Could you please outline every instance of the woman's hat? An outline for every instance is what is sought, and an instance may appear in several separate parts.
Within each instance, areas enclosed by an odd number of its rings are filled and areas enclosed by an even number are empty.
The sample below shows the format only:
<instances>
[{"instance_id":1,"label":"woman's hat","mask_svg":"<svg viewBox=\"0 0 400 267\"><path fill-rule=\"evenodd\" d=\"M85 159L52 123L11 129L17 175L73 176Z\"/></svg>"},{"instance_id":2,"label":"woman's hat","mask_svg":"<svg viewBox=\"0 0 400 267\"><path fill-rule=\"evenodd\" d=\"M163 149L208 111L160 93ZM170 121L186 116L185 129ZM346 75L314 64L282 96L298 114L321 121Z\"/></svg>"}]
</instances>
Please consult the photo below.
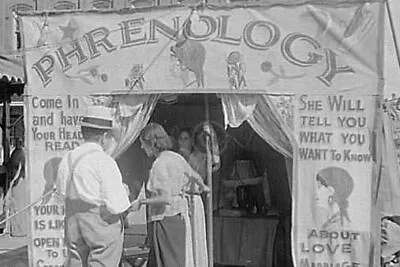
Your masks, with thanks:
<instances>
[{"instance_id":1,"label":"woman's hat","mask_svg":"<svg viewBox=\"0 0 400 267\"><path fill-rule=\"evenodd\" d=\"M89 106L85 115L82 120L81 125L81 126L100 129L106 129L104 130L112 129L113 123L113 117L114 109L107 107L99 105L92 105L94 106Z\"/></svg>"}]
</instances>

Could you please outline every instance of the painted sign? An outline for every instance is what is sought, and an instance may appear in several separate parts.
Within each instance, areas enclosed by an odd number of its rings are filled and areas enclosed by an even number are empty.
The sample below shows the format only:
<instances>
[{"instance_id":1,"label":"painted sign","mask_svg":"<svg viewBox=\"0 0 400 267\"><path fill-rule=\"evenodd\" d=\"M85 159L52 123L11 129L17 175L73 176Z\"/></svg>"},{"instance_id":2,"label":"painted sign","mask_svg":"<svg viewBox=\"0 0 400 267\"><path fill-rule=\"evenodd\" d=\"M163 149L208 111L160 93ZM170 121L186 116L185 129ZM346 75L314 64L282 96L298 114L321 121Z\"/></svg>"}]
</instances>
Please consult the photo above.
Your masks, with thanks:
<instances>
[{"instance_id":1,"label":"painted sign","mask_svg":"<svg viewBox=\"0 0 400 267\"><path fill-rule=\"evenodd\" d=\"M31 200L38 199L42 196L46 195L53 189L57 176L58 166L64 153L78 146L82 141L82 136L79 127L85 104L82 98L74 97L70 95L62 96L51 96L35 95L26 99L28 108L26 115L26 129L28 152L27 156L28 162L29 183L31 196ZM33 266L62 266L67 253L64 242L64 205L63 197L55 193L41 201L31 209L31 220L30 225L31 229L30 248L31 257Z\"/></svg>"},{"instance_id":2,"label":"painted sign","mask_svg":"<svg viewBox=\"0 0 400 267\"><path fill-rule=\"evenodd\" d=\"M370 266L370 256L372 239L371 234L372 225L371 220L372 179L374 158L370 148L373 141L372 133L374 122L376 102L375 96L361 96L350 94L326 95L312 95L305 94L296 96L295 105L295 132L298 145L297 156L297 170L294 176L299 178L294 183L294 187L296 203L294 212L295 216L293 230L295 234L293 245L295 252L297 266L307 267L314 266Z\"/></svg>"},{"instance_id":3,"label":"painted sign","mask_svg":"<svg viewBox=\"0 0 400 267\"><path fill-rule=\"evenodd\" d=\"M361 55L368 54L375 55L378 51L378 19L379 13L378 4L367 3L361 7L324 8L307 5L295 7L218 9L195 11L184 8L175 8L173 12L166 10L138 11L132 14L116 13L66 13L61 15L47 14L27 16L23 17L25 46L27 50L26 66L30 83L40 87L43 94L76 94L121 92L130 93L165 92L179 90L185 92L248 92L293 93L305 91L338 90L353 85L352 90L363 92L369 88L368 82L378 71L379 57L366 57Z\"/></svg>"}]
</instances>

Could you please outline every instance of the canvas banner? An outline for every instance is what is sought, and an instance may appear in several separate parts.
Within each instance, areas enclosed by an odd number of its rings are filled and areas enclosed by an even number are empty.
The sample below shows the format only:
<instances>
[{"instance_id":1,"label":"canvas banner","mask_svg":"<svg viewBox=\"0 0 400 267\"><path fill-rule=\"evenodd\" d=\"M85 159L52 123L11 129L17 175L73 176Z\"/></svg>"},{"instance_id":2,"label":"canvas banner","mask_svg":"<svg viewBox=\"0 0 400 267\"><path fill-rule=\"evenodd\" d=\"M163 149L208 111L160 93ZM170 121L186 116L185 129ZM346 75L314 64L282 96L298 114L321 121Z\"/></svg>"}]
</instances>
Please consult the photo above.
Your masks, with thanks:
<instances>
[{"instance_id":1,"label":"canvas banner","mask_svg":"<svg viewBox=\"0 0 400 267\"><path fill-rule=\"evenodd\" d=\"M103 103L102 96L111 94L186 93L212 92L219 93L260 93L287 94L299 96L296 116L315 116L321 119L296 119L295 135L300 136L300 131L307 132L299 144L309 149L335 149L343 156L340 161L329 158L331 152L326 152L326 159L294 157L302 169L294 175L294 180L305 181L294 189L294 202L301 210L295 210L294 219L299 226L294 237L295 260L297 265L303 260L329 262L326 258L313 258L313 255L329 255L335 257L340 254L350 255L355 262L366 262L361 256L359 240L368 240L368 221L359 221L360 211L368 212L369 202L367 198L371 163L368 159L367 144L370 140L369 132L374 114L373 95L378 94L380 61L379 32L381 2L374 1L370 3L333 5L307 5L236 8L207 8L197 11L183 7L144 9L122 12L71 12L28 14L20 15L27 80L25 126L27 147L27 176L29 181L31 202L46 196L52 190L61 156L83 142L79 126L86 106ZM354 189L349 194L348 211L352 224L349 230L356 243L357 253L348 253L348 245L312 246L329 240L320 240L320 227L310 215L314 204L310 198L316 185L315 176L328 167L347 172L354 183ZM63 266L66 254L64 243L64 208L58 194L51 194L31 209L30 232L30 257L32 266ZM338 97L336 101L344 101L346 110L330 111L325 94ZM343 161L347 156L346 148L357 154L355 161ZM300 99L306 102L307 108L300 111ZM300 143L314 138L327 141ZM314 107L308 101L322 102ZM352 111L354 103L361 110ZM359 167L363 170L359 174L355 170ZM314 229L319 232L314 239ZM317 130L324 133L310 133Z\"/></svg>"},{"instance_id":2,"label":"canvas banner","mask_svg":"<svg viewBox=\"0 0 400 267\"><path fill-rule=\"evenodd\" d=\"M42 14L23 17L24 44L27 53L26 62L30 86L27 90L36 90L40 87L43 94L75 94L123 92L128 93L165 92L225 92L229 93L248 92L289 93L350 90L361 93L377 86L376 74L379 68L379 3L366 3L323 6L306 5L244 8L215 8L196 11L186 8L138 10L133 13L99 12L84 13Z\"/></svg>"},{"instance_id":3,"label":"canvas banner","mask_svg":"<svg viewBox=\"0 0 400 267\"><path fill-rule=\"evenodd\" d=\"M370 266L371 239L373 199L373 172L374 156L372 151L373 131L376 103L376 96L363 96L347 94L337 95L298 95L295 100L295 133L298 144L298 148L295 154L297 161L294 184L294 206L293 247L295 254L296 266L306 267L311 266Z\"/></svg>"},{"instance_id":4,"label":"canvas banner","mask_svg":"<svg viewBox=\"0 0 400 267\"><path fill-rule=\"evenodd\" d=\"M295 266L305 267L320 266L377 266L379 262L379 237L377 227L379 219L376 210L378 168L381 158L378 143L382 121L378 104L382 95L382 86L379 81L382 69L378 62L376 73L369 77L371 83L363 86L363 92L354 94L357 84L347 84L333 94L322 89L316 94L303 93L294 95L294 133L295 137L293 185L293 211L292 248ZM378 54L365 54L362 46L357 46L352 53L374 58ZM383 17L377 17L374 26L382 25ZM358 63L352 66L357 69L357 65L364 64L360 57ZM376 46L373 42L364 45ZM381 43L375 47L381 49ZM379 4L375 8L380 9Z\"/></svg>"},{"instance_id":5,"label":"canvas banner","mask_svg":"<svg viewBox=\"0 0 400 267\"><path fill-rule=\"evenodd\" d=\"M80 145L82 141L82 136L78 126L86 105L82 98L69 95L64 96L36 94L25 98L25 103L28 108L25 117L27 156L27 175L29 183L30 202L39 200L30 211L30 232L29 247L31 266L63 266L67 253L64 238L64 219L65 211L63 196L53 191L57 177L58 167L64 153Z\"/></svg>"}]
</instances>

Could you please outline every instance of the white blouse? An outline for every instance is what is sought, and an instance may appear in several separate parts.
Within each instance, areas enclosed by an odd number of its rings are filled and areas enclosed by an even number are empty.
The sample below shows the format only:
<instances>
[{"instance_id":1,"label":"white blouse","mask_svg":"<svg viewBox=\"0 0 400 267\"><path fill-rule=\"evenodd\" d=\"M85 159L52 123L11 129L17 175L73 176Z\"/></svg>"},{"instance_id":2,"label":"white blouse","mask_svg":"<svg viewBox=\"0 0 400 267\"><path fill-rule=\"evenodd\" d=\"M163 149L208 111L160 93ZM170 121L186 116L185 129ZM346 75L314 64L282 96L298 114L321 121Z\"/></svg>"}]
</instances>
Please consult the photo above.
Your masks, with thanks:
<instances>
[{"instance_id":1,"label":"white blouse","mask_svg":"<svg viewBox=\"0 0 400 267\"><path fill-rule=\"evenodd\" d=\"M152 197L162 194L168 196L171 200L171 205L157 204L149 205L149 216L150 221L162 220L166 216L173 216L177 214L187 212L188 207L187 202L184 196L184 192L188 185L189 180L185 173L191 176L194 171L187 162L180 154L170 151L163 151L154 162L150 171L149 178L147 185L147 189L150 193Z\"/></svg>"}]
</instances>

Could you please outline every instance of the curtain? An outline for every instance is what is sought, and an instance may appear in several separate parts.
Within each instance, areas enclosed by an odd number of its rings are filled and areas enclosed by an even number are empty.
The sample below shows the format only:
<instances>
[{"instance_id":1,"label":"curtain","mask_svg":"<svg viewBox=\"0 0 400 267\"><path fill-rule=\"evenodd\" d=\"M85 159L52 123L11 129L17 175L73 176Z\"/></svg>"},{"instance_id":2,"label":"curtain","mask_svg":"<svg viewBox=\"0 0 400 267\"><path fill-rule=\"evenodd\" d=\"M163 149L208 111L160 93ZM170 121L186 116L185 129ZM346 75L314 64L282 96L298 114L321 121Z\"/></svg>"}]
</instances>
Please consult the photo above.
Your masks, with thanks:
<instances>
[{"instance_id":1,"label":"curtain","mask_svg":"<svg viewBox=\"0 0 400 267\"><path fill-rule=\"evenodd\" d=\"M225 129L228 126L235 128L240 126L243 122L248 120L252 115L257 104L258 100L258 95L252 95L222 94L221 99L224 117Z\"/></svg>"},{"instance_id":2,"label":"curtain","mask_svg":"<svg viewBox=\"0 0 400 267\"><path fill-rule=\"evenodd\" d=\"M290 193L292 192L293 166L292 160L293 156L292 144L294 144L293 129L293 122L291 97L280 96L279 99L273 99L266 95L236 94L222 94L221 99L224 117L225 129L228 125L231 127L238 127L246 120L254 131L273 148L285 156L285 161Z\"/></svg>"},{"instance_id":3,"label":"curtain","mask_svg":"<svg viewBox=\"0 0 400 267\"><path fill-rule=\"evenodd\" d=\"M292 192L293 166L293 150L292 145L294 145L293 120L293 106L291 102L292 97L278 96L280 97L270 97L266 95L221 95L221 99L225 123L225 126L238 127L246 120L254 131L265 141L272 147L283 155L285 160L286 170L290 193ZM290 236L290 231L287 225L290 224L290 216L287 216L280 228L278 239L287 238ZM285 262L291 263L290 253L284 253L285 257ZM268 194L264 188L264 195ZM282 241L281 245L286 242ZM277 261L282 262L276 258Z\"/></svg>"},{"instance_id":4,"label":"curtain","mask_svg":"<svg viewBox=\"0 0 400 267\"><path fill-rule=\"evenodd\" d=\"M286 127L286 123L280 118L268 96L261 96L255 109L253 115L249 117L248 121L251 126L255 131L258 134L265 140L275 149L285 156L285 157L292 158L292 149L291 142L289 138L292 134L290 130Z\"/></svg>"},{"instance_id":5,"label":"curtain","mask_svg":"<svg viewBox=\"0 0 400 267\"><path fill-rule=\"evenodd\" d=\"M221 94L221 100L224 114L225 126L238 127L245 121L247 121L257 134L265 140L269 145L288 158L292 158L292 148L291 143L292 135L292 131L287 123L283 120L275 109L274 105L271 101L268 96L264 95L238 94Z\"/></svg>"},{"instance_id":6,"label":"curtain","mask_svg":"<svg viewBox=\"0 0 400 267\"><path fill-rule=\"evenodd\" d=\"M115 119L116 125L114 128L114 143L107 151L112 157L116 158L126 151L129 147L136 139L149 120L159 98L159 95L148 94L150 95L114 95L110 101L109 106L115 108Z\"/></svg>"},{"instance_id":7,"label":"curtain","mask_svg":"<svg viewBox=\"0 0 400 267\"><path fill-rule=\"evenodd\" d=\"M289 186L290 193L292 193L293 177L293 162L292 158L285 158L286 171L287 171Z\"/></svg>"},{"instance_id":8,"label":"curtain","mask_svg":"<svg viewBox=\"0 0 400 267\"><path fill-rule=\"evenodd\" d=\"M292 192L293 155L292 146L294 138L293 135L293 125L291 120L286 111L292 107L282 107L280 114L277 112L277 108L271 100L272 98L264 94L259 101L257 107L254 111L253 116L249 116L248 122L257 134L259 135L276 150L285 156L285 163L290 192ZM282 102L280 101L277 107L279 108Z\"/></svg>"},{"instance_id":9,"label":"curtain","mask_svg":"<svg viewBox=\"0 0 400 267\"><path fill-rule=\"evenodd\" d=\"M396 146L394 142L393 122L396 122L391 119L389 113L385 112L383 115L384 134L383 137L384 141L383 148L383 167L381 179L379 186L379 201L382 206L382 211L387 215L400 215L400 178L399 180L400 174L399 159L396 150Z\"/></svg>"}]
</instances>

